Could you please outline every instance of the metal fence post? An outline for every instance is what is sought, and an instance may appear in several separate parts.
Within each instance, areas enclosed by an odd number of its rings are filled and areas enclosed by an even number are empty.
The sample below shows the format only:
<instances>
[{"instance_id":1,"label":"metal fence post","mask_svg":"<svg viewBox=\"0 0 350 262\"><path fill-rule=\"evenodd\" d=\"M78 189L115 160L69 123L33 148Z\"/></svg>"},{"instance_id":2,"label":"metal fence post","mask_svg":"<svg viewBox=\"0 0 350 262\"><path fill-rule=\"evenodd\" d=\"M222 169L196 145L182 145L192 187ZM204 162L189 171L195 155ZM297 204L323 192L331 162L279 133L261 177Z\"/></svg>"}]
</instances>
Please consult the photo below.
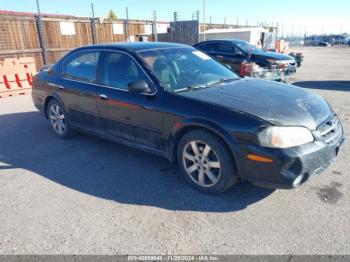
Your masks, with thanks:
<instances>
[{"instance_id":1,"label":"metal fence post","mask_svg":"<svg viewBox=\"0 0 350 262\"><path fill-rule=\"evenodd\" d=\"M35 16L36 20L36 23L38 35L40 47L41 48L42 58L43 64L46 65L48 61L46 46L45 35L43 28L42 19L40 14L39 14Z\"/></svg>"},{"instance_id":2,"label":"metal fence post","mask_svg":"<svg viewBox=\"0 0 350 262\"><path fill-rule=\"evenodd\" d=\"M154 41L157 42L158 42L157 26L157 23L156 12L157 11L153 10L153 27Z\"/></svg>"},{"instance_id":3,"label":"metal fence post","mask_svg":"<svg viewBox=\"0 0 350 262\"><path fill-rule=\"evenodd\" d=\"M93 44L97 44L98 43L97 39L96 26L96 20L95 18L91 18L91 24L92 36L92 40Z\"/></svg>"},{"instance_id":4,"label":"metal fence post","mask_svg":"<svg viewBox=\"0 0 350 262\"><path fill-rule=\"evenodd\" d=\"M42 56L43 64L46 65L48 61L46 49L45 34L43 27L41 15L40 8L39 0L36 0L37 10L37 15L35 15L36 23L38 34L39 41L40 47L42 51Z\"/></svg>"},{"instance_id":5,"label":"metal fence post","mask_svg":"<svg viewBox=\"0 0 350 262\"><path fill-rule=\"evenodd\" d=\"M201 40L200 35L201 31L200 18L200 13L198 9L196 12L196 18L198 25L198 29L197 42L200 42Z\"/></svg>"},{"instance_id":6,"label":"metal fence post","mask_svg":"<svg viewBox=\"0 0 350 262\"><path fill-rule=\"evenodd\" d=\"M96 21L95 16L93 3L91 3L92 17L91 22L92 38L93 44L97 44L98 40L97 42L96 24Z\"/></svg>"},{"instance_id":7,"label":"metal fence post","mask_svg":"<svg viewBox=\"0 0 350 262\"><path fill-rule=\"evenodd\" d=\"M128 7L126 7L126 15L125 26L125 30L126 38L127 42L130 42L129 29L129 18Z\"/></svg>"},{"instance_id":8,"label":"metal fence post","mask_svg":"<svg viewBox=\"0 0 350 262\"><path fill-rule=\"evenodd\" d=\"M178 16L178 12L176 12L178 11L174 12L173 23L173 27L171 31L172 33L172 42L176 42L178 41L177 26Z\"/></svg>"}]
</instances>

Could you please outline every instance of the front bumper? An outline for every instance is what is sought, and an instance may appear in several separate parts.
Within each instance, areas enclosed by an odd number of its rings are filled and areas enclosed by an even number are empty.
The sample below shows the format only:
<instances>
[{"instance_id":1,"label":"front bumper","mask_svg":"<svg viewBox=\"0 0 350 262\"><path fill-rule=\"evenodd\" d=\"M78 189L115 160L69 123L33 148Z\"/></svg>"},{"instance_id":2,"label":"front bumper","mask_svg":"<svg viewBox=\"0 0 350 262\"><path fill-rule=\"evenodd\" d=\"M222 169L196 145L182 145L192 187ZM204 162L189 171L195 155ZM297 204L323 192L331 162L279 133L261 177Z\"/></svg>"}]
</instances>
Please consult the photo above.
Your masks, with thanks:
<instances>
[{"instance_id":1,"label":"front bumper","mask_svg":"<svg viewBox=\"0 0 350 262\"><path fill-rule=\"evenodd\" d=\"M259 186L271 188L276 188L289 189L294 188L304 183L310 179L322 173L336 158L345 139L343 135L342 135L338 142L331 146L319 141L293 148L285 149L277 149L265 148L258 146L241 146L241 159L238 168L242 179L247 180L253 184ZM246 158L247 154L254 154L272 159L272 163L265 163L253 161Z\"/></svg>"},{"instance_id":2,"label":"front bumper","mask_svg":"<svg viewBox=\"0 0 350 262\"><path fill-rule=\"evenodd\" d=\"M280 68L276 66L272 66L269 68L263 68L260 73L259 77L264 79L276 81L287 81L289 77L296 73L297 71L297 65L295 61L295 65L293 65L289 64L282 68Z\"/></svg>"},{"instance_id":3,"label":"front bumper","mask_svg":"<svg viewBox=\"0 0 350 262\"><path fill-rule=\"evenodd\" d=\"M287 67L286 67L284 71L285 76L289 76L295 74L297 71L297 67L295 66L291 66L291 65Z\"/></svg>"}]
</instances>

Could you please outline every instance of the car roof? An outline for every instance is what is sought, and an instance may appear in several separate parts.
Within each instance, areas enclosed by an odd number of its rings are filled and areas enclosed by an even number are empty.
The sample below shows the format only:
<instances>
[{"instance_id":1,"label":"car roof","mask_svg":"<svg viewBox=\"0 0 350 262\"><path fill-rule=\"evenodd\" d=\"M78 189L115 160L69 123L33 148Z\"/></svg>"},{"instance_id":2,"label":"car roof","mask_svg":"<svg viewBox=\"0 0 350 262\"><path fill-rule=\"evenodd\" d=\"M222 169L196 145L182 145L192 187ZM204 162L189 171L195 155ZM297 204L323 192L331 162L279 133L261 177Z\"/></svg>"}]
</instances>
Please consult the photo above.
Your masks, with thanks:
<instances>
[{"instance_id":1,"label":"car roof","mask_svg":"<svg viewBox=\"0 0 350 262\"><path fill-rule=\"evenodd\" d=\"M172 48L191 48L190 46L182 44L163 42L117 42L119 43L99 44L86 46L78 48L79 50L90 49L109 49L113 50L132 51L136 52L140 51L151 50L161 49Z\"/></svg>"},{"instance_id":2,"label":"car roof","mask_svg":"<svg viewBox=\"0 0 350 262\"><path fill-rule=\"evenodd\" d=\"M246 41L238 39L210 39L212 40L207 40L199 43L197 44L196 45L204 43L217 42L234 43L232 44L239 43L243 43L243 42L245 43Z\"/></svg>"}]
</instances>

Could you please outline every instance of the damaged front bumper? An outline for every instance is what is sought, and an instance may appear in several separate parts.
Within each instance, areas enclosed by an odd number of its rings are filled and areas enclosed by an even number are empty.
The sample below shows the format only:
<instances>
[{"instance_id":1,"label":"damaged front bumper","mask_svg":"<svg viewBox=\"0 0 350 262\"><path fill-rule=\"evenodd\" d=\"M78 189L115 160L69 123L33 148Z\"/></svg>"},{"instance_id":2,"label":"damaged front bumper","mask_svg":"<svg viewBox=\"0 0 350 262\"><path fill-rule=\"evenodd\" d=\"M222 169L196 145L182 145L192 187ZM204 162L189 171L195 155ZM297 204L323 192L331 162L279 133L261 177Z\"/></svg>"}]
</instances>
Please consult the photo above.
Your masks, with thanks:
<instances>
[{"instance_id":1,"label":"damaged front bumper","mask_svg":"<svg viewBox=\"0 0 350 262\"><path fill-rule=\"evenodd\" d=\"M345 140L342 128L340 137L331 146L320 139L318 139L312 143L293 148L283 149L264 148L259 146L241 146L242 152L242 158L239 166L241 177L255 185L264 187L273 188L290 189L299 186L312 178L321 174L324 170L330 166L332 162L336 159ZM252 161L243 156L253 154L265 157L273 161L270 163L264 163Z\"/></svg>"},{"instance_id":2,"label":"damaged front bumper","mask_svg":"<svg viewBox=\"0 0 350 262\"><path fill-rule=\"evenodd\" d=\"M260 68L260 70L255 72L253 72L248 76L253 77L268 80L275 81L279 81L281 82L286 81L290 78L289 77L296 73L296 67L290 66L291 67L281 68L274 67L270 68Z\"/></svg>"}]
</instances>

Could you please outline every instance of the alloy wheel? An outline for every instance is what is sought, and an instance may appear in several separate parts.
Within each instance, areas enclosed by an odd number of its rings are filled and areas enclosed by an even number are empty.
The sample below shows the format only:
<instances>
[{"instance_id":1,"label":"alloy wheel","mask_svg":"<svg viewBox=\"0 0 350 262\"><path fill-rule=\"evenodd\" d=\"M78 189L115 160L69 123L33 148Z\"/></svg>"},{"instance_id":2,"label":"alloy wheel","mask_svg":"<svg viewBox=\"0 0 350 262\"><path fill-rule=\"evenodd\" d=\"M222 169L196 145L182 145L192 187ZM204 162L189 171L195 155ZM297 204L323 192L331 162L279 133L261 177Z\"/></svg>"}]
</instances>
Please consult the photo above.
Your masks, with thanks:
<instances>
[{"instance_id":1,"label":"alloy wheel","mask_svg":"<svg viewBox=\"0 0 350 262\"><path fill-rule=\"evenodd\" d=\"M184 148L182 156L183 160L183 164L185 169L186 174L198 185L202 187L211 187L215 185L219 181L221 174L221 164L219 159L214 149L204 142L196 140L188 142Z\"/></svg>"},{"instance_id":2,"label":"alloy wheel","mask_svg":"<svg viewBox=\"0 0 350 262\"><path fill-rule=\"evenodd\" d=\"M66 128L66 120L65 115L60 105L54 103L54 104L51 105L49 112L49 116L51 124L54 129L57 133L61 135L65 132Z\"/></svg>"}]
</instances>

